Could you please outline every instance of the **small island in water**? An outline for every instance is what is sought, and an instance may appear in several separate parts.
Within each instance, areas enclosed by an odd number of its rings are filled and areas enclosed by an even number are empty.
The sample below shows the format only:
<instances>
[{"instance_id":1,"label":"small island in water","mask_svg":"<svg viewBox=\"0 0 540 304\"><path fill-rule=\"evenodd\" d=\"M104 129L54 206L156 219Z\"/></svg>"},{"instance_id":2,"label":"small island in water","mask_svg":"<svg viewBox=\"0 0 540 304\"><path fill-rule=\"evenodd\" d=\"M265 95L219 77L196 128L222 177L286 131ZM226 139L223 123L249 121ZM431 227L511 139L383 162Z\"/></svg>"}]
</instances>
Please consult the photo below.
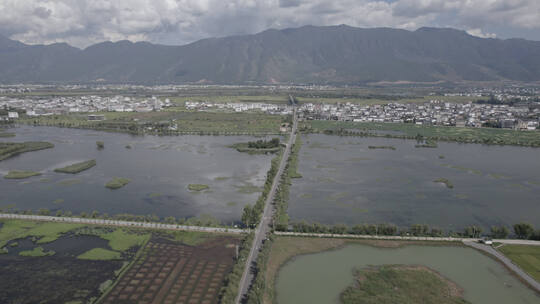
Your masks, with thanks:
<instances>
[{"instance_id":1,"label":"small island in water","mask_svg":"<svg viewBox=\"0 0 540 304\"><path fill-rule=\"evenodd\" d=\"M201 191L209 189L209 186L204 184L189 184L188 187L189 190L192 191Z\"/></svg>"},{"instance_id":2,"label":"small island in water","mask_svg":"<svg viewBox=\"0 0 540 304\"><path fill-rule=\"evenodd\" d=\"M345 304L372 303L384 304L397 303L428 303L451 304L464 304L471 303L463 299L463 289L453 282L447 279L435 271L425 266L391 265L382 265L355 270L355 283L343 291L340 296L341 302Z\"/></svg>"},{"instance_id":3,"label":"small island in water","mask_svg":"<svg viewBox=\"0 0 540 304\"><path fill-rule=\"evenodd\" d=\"M95 166L96 164L96 160L90 160L82 162L73 164L62 168L58 168L54 170L55 172L62 173L75 174L91 168Z\"/></svg>"},{"instance_id":4,"label":"small island in water","mask_svg":"<svg viewBox=\"0 0 540 304\"><path fill-rule=\"evenodd\" d=\"M244 152L252 154L258 154L275 153L279 151L281 147L280 146L280 138L274 138L270 140L264 140L250 141L246 143L238 143L228 146L235 149L239 152Z\"/></svg>"},{"instance_id":5,"label":"small island in water","mask_svg":"<svg viewBox=\"0 0 540 304\"><path fill-rule=\"evenodd\" d=\"M9 179L23 179L35 176L38 176L42 174L39 172L28 171L24 171L12 170L13 171L9 171L7 175L4 176L4 178Z\"/></svg>"},{"instance_id":6,"label":"small island in water","mask_svg":"<svg viewBox=\"0 0 540 304\"><path fill-rule=\"evenodd\" d=\"M126 178L116 177L115 177L104 186L110 189L118 189L123 187L128 184L131 180Z\"/></svg>"}]
</instances>

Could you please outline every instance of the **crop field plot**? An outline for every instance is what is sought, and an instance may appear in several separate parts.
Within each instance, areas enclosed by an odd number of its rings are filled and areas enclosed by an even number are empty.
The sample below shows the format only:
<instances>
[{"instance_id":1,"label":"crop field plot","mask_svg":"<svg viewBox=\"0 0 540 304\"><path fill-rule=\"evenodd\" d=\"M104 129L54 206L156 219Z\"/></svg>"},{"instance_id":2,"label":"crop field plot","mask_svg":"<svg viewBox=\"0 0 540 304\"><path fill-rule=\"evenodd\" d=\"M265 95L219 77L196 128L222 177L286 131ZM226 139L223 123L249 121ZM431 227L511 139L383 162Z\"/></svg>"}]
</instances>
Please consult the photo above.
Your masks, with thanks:
<instances>
[{"instance_id":1,"label":"crop field plot","mask_svg":"<svg viewBox=\"0 0 540 304\"><path fill-rule=\"evenodd\" d=\"M130 231L106 227L88 227L76 224L38 222L14 220L2 220L0 224L0 287L0 303L93 303L109 286L150 236L143 231Z\"/></svg>"},{"instance_id":2,"label":"crop field plot","mask_svg":"<svg viewBox=\"0 0 540 304\"><path fill-rule=\"evenodd\" d=\"M124 303L163 303L167 304L176 303L218 303L218 294L223 284L223 280L232 268L235 249L238 239L229 237L219 237L205 242L196 246L192 246L173 241L162 237L153 237L143 250L139 258L117 283L102 301L103 304Z\"/></svg>"},{"instance_id":3,"label":"crop field plot","mask_svg":"<svg viewBox=\"0 0 540 304\"><path fill-rule=\"evenodd\" d=\"M71 257L58 256L57 255L44 257L3 256L0 260L0 294L0 303L64 303L72 301L76 303L84 303L98 297L100 293L98 286L104 282L114 277L114 272L122 266L122 261L95 261L75 259Z\"/></svg>"}]
</instances>

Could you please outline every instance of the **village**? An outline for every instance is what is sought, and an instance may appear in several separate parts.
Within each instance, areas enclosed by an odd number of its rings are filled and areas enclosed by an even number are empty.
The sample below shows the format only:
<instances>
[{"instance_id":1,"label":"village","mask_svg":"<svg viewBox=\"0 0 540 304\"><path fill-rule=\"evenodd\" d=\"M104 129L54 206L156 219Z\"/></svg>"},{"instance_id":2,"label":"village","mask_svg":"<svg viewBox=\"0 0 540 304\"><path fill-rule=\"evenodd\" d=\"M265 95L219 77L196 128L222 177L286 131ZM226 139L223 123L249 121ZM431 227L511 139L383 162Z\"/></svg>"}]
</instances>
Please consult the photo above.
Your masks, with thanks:
<instances>
[{"instance_id":1,"label":"village","mask_svg":"<svg viewBox=\"0 0 540 304\"><path fill-rule=\"evenodd\" d=\"M159 111L166 107L171 107L171 102L168 98L161 99L154 96L150 98L136 98L117 95L119 96L106 97L91 95L86 96L44 98L22 98L0 97L0 109L13 109L25 111L26 115L31 116L62 115L73 113L113 112L142 112ZM17 118L15 113L12 113L7 116L0 116L0 120L5 120Z\"/></svg>"},{"instance_id":2,"label":"village","mask_svg":"<svg viewBox=\"0 0 540 304\"><path fill-rule=\"evenodd\" d=\"M426 103L410 103L390 102L386 104L367 104L351 102L346 99L342 102L330 103L303 102L297 106L300 119L311 120L329 120L362 122L395 123L413 123L419 125L435 125L465 127L487 127L526 130L535 130L540 128L540 103L537 99L515 98L516 102L508 102L512 95L506 94L491 95L492 99L488 101L472 101L464 103L456 103L443 101L435 98ZM119 95L111 96L83 95L45 98L41 97L31 97L17 98L4 96L0 98L0 109L5 109L0 115L0 121L16 120L21 112L29 116L63 115L75 113L120 112L141 112L160 111L165 108L175 106L169 98L159 97L132 97ZM261 112L272 115L290 115L293 111L293 105L284 103L192 101L187 100L184 109L192 111ZM97 115L89 114L90 121L96 119ZM477 95L468 95L472 99Z\"/></svg>"},{"instance_id":3,"label":"village","mask_svg":"<svg viewBox=\"0 0 540 304\"><path fill-rule=\"evenodd\" d=\"M419 104L390 103L382 105L361 105L350 103L337 104L333 105L327 104L302 104L300 110L306 120L333 120L363 122L412 123L420 125L438 125L464 127L486 127L507 128L525 130L534 130L539 127L540 113L540 103L524 103L512 106L504 104L497 105L472 103L453 103L431 100L430 102Z\"/></svg>"},{"instance_id":4,"label":"village","mask_svg":"<svg viewBox=\"0 0 540 304\"><path fill-rule=\"evenodd\" d=\"M506 128L524 130L534 130L539 128L540 114L540 102L524 102L512 105L503 104L454 103L432 100L424 104L408 103L395 103L368 105L357 104L350 102L332 104L318 103L304 103L298 106L299 118L309 120L336 120L341 121L395 123L414 123L420 125L436 125L466 127L487 127ZM186 102L186 108L190 110L204 111L217 110L230 110L235 112L260 111L270 114L277 114L286 115L292 113L292 106L283 104L251 103L219 103L198 101L196 102Z\"/></svg>"}]
</instances>

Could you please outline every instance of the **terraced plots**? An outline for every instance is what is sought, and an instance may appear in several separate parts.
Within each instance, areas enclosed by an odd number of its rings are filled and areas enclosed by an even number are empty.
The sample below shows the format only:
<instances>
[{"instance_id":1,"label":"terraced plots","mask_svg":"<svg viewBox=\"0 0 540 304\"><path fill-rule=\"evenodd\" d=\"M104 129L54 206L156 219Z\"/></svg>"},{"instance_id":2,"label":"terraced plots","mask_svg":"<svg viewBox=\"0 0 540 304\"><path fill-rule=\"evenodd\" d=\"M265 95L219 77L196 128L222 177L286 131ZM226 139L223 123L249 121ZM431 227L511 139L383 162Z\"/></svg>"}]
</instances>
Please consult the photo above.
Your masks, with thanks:
<instances>
[{"instance_id":1,"label":"terraced plots","mask_svg":"<svg viewBox=\"0 0 540 304\"><path fill-rule=\"evenodd\" d=\"M231 269L238 239L227 237L220 237L197 246L192 246L181 244L165 238L155 237L146 245L138 259L102 301L103 304L124 303L163 303L167 304L178 303L216 303L225 277Z\"/></svg>"}]
</instances>

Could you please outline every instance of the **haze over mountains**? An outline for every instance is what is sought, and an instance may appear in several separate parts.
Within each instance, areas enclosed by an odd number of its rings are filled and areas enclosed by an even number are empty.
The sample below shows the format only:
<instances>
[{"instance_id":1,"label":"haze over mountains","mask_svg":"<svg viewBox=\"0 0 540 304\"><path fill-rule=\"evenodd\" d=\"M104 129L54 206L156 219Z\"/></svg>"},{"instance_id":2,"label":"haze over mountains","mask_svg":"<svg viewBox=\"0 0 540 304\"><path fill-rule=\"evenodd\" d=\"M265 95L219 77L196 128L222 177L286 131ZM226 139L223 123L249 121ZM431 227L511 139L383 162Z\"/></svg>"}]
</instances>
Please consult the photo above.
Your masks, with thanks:
<instances>
[{"instance_id":1,"label":"haze over mountains","mask_svg":"<svg viewBox=\"0 0 540 304\"><path fill-rule=\"evenodd\" d=\"M132 43L127 41L98 43L83 50L62 43L49 45L28 45L0 36L0 83L36 82L92 82L177 83L194 82L224 84L285 83L356 84L384 81L430 82L435 81L495 81L499 80L540 81L540 42L520 39L485 39L472 36L463 31L437 28L421 28L413 32L404 30L384 28L362 29L342 25L326 27L307 26L299 28L266 31L252 35L205 39L183 46L164 46L144 42Z\"/></svg>"}]
</instances>

